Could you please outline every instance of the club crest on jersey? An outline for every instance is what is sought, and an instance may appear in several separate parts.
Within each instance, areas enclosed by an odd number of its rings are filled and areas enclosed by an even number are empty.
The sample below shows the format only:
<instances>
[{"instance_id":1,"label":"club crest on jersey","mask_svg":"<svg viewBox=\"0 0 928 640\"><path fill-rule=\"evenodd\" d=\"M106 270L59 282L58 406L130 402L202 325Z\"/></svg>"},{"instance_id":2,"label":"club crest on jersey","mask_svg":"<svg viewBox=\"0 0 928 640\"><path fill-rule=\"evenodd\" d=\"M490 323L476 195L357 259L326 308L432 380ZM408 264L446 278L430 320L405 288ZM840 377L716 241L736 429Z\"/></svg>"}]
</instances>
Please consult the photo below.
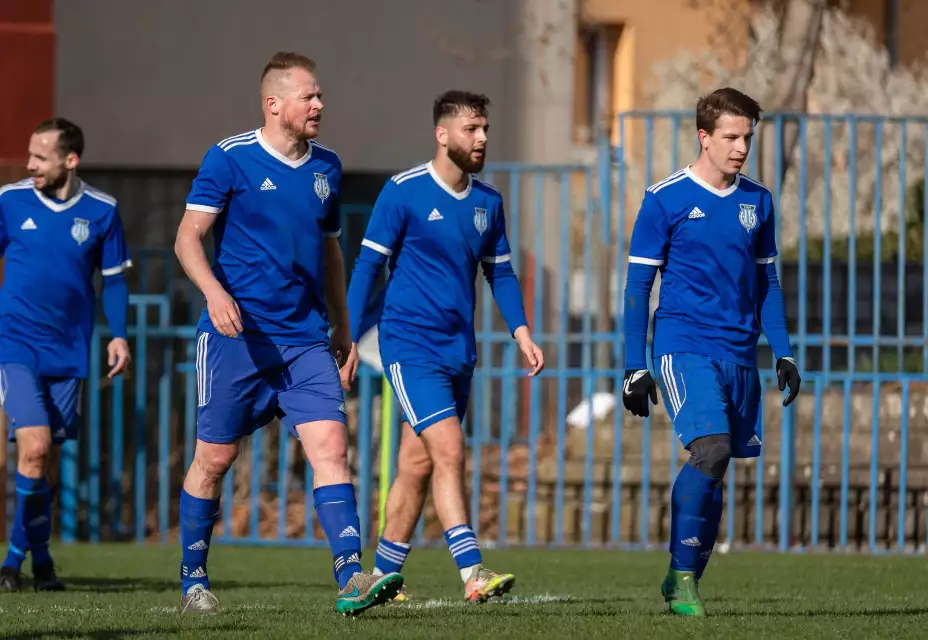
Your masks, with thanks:
<instances>
[{"instance_id":1,"label":"club crest on jersey","mask_svg":"<svg viewBox=\"0 0 928 640\"><path fill-rule=\"evenodd\" d=\"M749 232L753 230L757 225L756 205L742 204L740 206L739 220L743 227Z\"/></svg>"},{"instance_id":2,"label":"club crest on jersey","mask_svg":"<svg viewBox=\"0 0 928 640\"><path fill-rule=\"evenodd\" d=\"M317 196L323 201L330 195L330 189L326 174L319 173L315 173L314 190Z\"/></svg>"},{"instance_id":3,"label":"club crest on jersey","mask_svg":"<svg viewBox=\"0 0 928 640\"><path fill-rule=\"evenodd\" d=\"M71 237L80 245L88 240L90 235L89 220L79 218L75 218L71 230Z\"/></svg>"},{"instance_id":4,"label":"club crest on jersey","mask_svg":"<svg viewBox=\"0 0 928 640\"><path fill-rule=\"evenodd\" d=\"M488 227L487 209L475 207L474 224L476 229L480 235L484 234Z\"/></svg>"}]
</instances>

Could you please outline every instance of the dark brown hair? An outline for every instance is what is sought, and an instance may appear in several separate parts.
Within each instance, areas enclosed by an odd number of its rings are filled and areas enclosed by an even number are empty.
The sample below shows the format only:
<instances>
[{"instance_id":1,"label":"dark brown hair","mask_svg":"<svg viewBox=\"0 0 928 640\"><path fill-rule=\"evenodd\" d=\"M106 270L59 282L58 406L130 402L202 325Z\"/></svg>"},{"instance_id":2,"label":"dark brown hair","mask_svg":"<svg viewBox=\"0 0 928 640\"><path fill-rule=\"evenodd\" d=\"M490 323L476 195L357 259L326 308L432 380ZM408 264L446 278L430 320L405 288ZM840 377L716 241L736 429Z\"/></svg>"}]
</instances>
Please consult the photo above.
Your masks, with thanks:
<instances>
[{"instance_id":1,"label":"dark brown hair","mask_svg":"<svg viewBox=\"0 0 928 640\"><path fill-rule=\"evenodd\" d=\"M759 121L762 110L758 102L744 93L730 87L726 87L715 90L711 93L700 98L697 103L696 116L697 129L706 131L710 135L714 132L718 118L725 114L749 118L754 125Z\"/></svg>"},{"instance_id":2,"label":"dark brown hair","mask_svg":"<svg viewBox=\"0 0 928 640\"><path fill-rule=\"evenodd\" d=\"M485 95L459 90L451 90L445 92L436 99L433 106L433 118L435 126L443 117L456 115L462 112L471 112L483 117L487 117L487 109L490 104L490 99Z\"/></svg>"},{"instance_id":3,"label":"dark brown hair","mask_svg":"<svg viewBox=\"0 0 928 640\"><path fill-rule=\"evenodd\" d=\"M80 157L84 149L84 137L81 129L75 123L63 118L53 118L42 122L36 126L34 133L42 133L56 131L59 133L57 146L61 156L64 157L73 152Z\"/></svg>"}]
</instances>

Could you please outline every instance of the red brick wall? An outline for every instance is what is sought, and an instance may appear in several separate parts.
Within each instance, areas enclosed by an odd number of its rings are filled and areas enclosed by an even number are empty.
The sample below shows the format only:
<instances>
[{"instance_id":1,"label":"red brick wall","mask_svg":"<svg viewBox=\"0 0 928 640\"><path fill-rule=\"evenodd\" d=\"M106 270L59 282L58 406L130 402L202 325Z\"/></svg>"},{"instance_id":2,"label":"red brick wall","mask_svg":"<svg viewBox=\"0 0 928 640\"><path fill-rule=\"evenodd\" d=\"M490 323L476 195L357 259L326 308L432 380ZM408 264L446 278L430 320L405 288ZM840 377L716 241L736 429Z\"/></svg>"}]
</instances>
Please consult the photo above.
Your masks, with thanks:
<instances>
[{"instance_id":1,"label":"red brick wall","mask_svg":"<svg viewBox=\"0 0 928 640\"><path fill-rule=\"evenodd\" d=\"M0 102L0 180L4 183L19 176L21 169L11 169L24 163L29 134L37 123L52 116L54 111L54 86L55 34L52 11L52 0L3 0L0 4L0 84L3 88L4 97Z\"/></svg>"}]
</instances>

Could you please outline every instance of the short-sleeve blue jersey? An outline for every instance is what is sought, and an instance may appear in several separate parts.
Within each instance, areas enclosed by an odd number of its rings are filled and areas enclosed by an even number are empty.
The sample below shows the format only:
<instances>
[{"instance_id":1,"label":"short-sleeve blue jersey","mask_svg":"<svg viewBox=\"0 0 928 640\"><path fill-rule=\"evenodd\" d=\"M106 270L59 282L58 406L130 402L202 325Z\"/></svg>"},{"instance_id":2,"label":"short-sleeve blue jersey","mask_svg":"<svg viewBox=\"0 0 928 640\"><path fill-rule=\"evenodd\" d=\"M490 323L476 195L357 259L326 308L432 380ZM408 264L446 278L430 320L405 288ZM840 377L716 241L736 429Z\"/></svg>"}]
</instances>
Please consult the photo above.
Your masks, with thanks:
<instances>
[{"instance_id":1,"label":"short-sleeve blue jersey","mask_svg":"<svg viewBox=\"0 0 928 640\"><path fill-rule=\"evenodd\" d=\"M629 262L659 267L662 275L658 307L655 311L653 357L674 353L696 353L747 366L756 366L756 347L761 328L759 318L759 278L757 266L775 262L777 253L772 195L763 185L743 175L738 175L732 185L724 191L715 189L686 168L648 188L637 217L630 244Z\"/></svg>"},{"instance_id":2,"label":"short-sleeve blue jersey","mask_svg":"<svg viewBox=\"0 0 928 640\"><path fill-rule=\"evenodd\" d=\"M34 188L32 178L0 187L0 249L5 257L4 281L0 293L0 362L14 362L28 366L42 376L86 378L96 306L96 296L93 279L98 268L104 277L120 274L131 265L116 199L80 181L74 195L64 201L50 197Z\"/></svg>"},{"instance_id":3,"label":"short-sleeve blue jersey","mask_svg":"<svg viewBox=\"0 0 928 640\"><path fill-rule=\"evenodd\" d=\"M226 139L214 146L207 152L186 201L186 208L218 215L213 227L214 251L213 274L239 306L244 330L239 339L293 346L328 345L328 321L325 298L324 248L327 238L339 236L341 230L340 209L341 161L335 152L312 140L303 158L290 160L270 146L259 129ZM197 327L205 332L217 333L205 308Z\"/></svg>"},{"instance_id":4,"label":"short-sleeve blue jersey","mask_svg":"<svg viewBox=\"0 0 928 640\"><path fill-rule=\"evenodd\" d=\"M437 362L463 372L471 371L477 361L474 322L477 268L482 263L491 286L495 267L501 267L499 281L508 278L517 285L506 292L507 298L516 298L513 313L504 313L511 331L525 322L518 285L511 268L511 251L507 235L502 197L496 189L473 176L464 191L456 192L439 177L430 162L394 176L386 184L376 202L362 245L388 258L390 274L379 325L380 349L385 362Z\"/></svg>"}]
</instances>

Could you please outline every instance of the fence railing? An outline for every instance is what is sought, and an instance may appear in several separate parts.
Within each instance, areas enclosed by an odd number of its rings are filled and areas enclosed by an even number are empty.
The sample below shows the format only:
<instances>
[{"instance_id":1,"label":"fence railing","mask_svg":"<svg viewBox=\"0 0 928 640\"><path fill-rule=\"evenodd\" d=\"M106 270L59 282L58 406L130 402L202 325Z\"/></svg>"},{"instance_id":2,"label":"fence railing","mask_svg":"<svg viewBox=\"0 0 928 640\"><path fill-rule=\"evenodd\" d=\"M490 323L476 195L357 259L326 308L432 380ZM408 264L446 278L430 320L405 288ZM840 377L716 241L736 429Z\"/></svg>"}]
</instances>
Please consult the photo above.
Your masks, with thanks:
<instances>
[{"instance_id":1,"label":"fence railing","mask_svg":"<svg viewBox=\"0 0 928 640\"><path fill-rule=\"evenodd\" d=\"M926 125L923 121L844 116L799 118L775 113L760 127L748 171L771 184L778 207L780 258L793 341L804 375L804 392L790 410L782 410L767 347L762 339L764 453L760 459L735 461L727 476L723 545L738 547L923 551L928 535L928 299L924 194ZM481 284L476 317L479 358L465 428L468 447L468 488L473 524L483 542L499 545L554 545L650 548L667 540L670 486L685 458L661 407L647 421L629 417L613 395L623 376L622 293L629 235L642 190L696 156L690 113L627 113L619 117L619 148L603 148L594 165L537 166L502 164L488 166L484 177L503 192L514 256L535 338L545 350L548 367L540 378L529 380L485 286ZM134 252L130 339L136 360L129 375L107 382L102 370L107 328L99 326L93 340L82 441L64 446L58 508L60 536L65 540L174 540L177 532L177 497L194 449L196 412L194 326L202 307L199 295L187 282L169 250L157 247ZM312 545L324 543L311 503L312 473L296 443L275 423L249 438L225 484L217 539L230 543ZM396 416L383 421L380 373L365 365L348 401L351 454L365 540L375 536L383 424L395 429ZM352 265L371 205L344 206L343 250ZM416 530L419 545L441 541L441 530L430 504ZM7 464L6 513L13 513L12 464ZM396 438L391 438L385 473L395 472ZM162 203L166 196L149 184L146 192ZM107 187L119 197L117 175ZM181 193L174 183L164 192Z\"/></svg>"}]
</instances>

